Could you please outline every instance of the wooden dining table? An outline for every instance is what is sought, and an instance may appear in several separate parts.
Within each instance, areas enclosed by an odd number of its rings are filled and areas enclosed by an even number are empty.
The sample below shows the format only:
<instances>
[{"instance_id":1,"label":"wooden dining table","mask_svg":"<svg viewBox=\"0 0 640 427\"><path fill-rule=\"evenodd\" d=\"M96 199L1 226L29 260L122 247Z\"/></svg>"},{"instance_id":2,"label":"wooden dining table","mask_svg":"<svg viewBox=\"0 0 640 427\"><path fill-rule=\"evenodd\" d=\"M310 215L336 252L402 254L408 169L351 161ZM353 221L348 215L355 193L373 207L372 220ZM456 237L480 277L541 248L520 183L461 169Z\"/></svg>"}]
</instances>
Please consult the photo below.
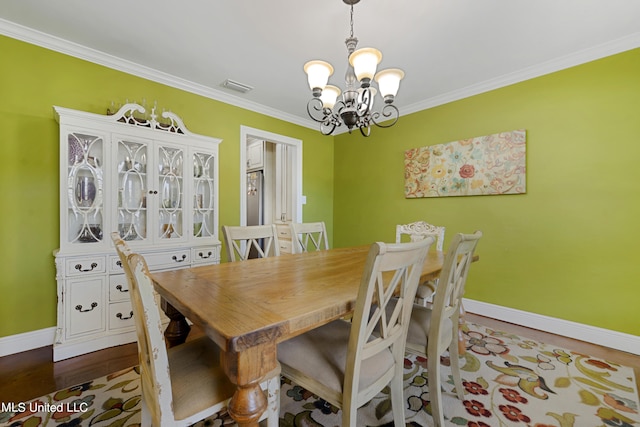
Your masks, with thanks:
<instances>
[{"instance_id":1,"label":"wooden dining table","mask_svg":"<svg viewBox=\"0 0 640 427\"><path fill-rule=\"evenodd\" d=\"M230 380L236 385L236 391L229 404L229 414L240 426L254 426L268 404L259 386L265 374L277 367L277 344L305 332L350 314L354 309L369 246L359 246L298 254L293 254L153 273L152 277L157 291L164 300L163 307L171 319L167 332L174 342L184 342L188 328L183 316L201 327L209 338L221 348L223 367ZM421 281L439 277L444 258L443 252L430 251L424 264Z\"/></svg>"}]
</instances>

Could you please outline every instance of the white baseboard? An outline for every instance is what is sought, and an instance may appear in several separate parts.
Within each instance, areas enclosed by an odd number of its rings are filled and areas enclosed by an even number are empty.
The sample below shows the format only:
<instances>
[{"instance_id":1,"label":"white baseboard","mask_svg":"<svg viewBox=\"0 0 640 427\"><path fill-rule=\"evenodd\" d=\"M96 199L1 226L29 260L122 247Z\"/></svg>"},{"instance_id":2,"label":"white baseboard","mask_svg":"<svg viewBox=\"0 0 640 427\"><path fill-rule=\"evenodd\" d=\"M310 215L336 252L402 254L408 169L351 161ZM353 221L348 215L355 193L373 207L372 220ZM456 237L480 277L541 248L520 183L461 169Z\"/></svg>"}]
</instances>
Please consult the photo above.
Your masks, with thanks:
<instances>
[{"instance_id":1,"label":"white baseboard","mask_svg":"<svg viewBox=\"0 0 640 427\"><path fill-rule=\"evenodd\" d=\"M61 343L54 344L53 351L53 361L56 362L65 359L107 348L135 342L137 338L135 330L123 333L100 335L92 339L83 339L74 341L72 340Z\"/></svg>"},{"instance_id":2,"label":"white baseboard","mask_svg":"<svg viewBox=\"0 0 640 427\"><path fill-rule=\"evenodd\" d=\"M551 317L464 298L464 306L466 311L480 315L575 339L631 353L640 356L640 336L632 335L561 319ZM0 338L0 357L54 344L55 327L44 329Z\"/></svg>"},{"instance_id":3,"label":"white baseboard","mask_svg":"<svg viewBox=\"0 0 640 427\"><path fill-rule=\"evenodd\" d=\"M52 345L54 341L56 327L51 327L49 328L18 334L0 338L0 357L18 353L46 346Z\"/></svg>"},{"instance_id":4,"label":"white baseboard","mask_svg":"<svg viewBox=\"0 0 640 427\"><path fill-rule=\"evenodd\" d=\"M492 318L567 337L631 353L640 356L640 336L633 335L570 321L533 313L464 298L463 302L465 311L487 317Z\"/></svg>"}]
</instances>

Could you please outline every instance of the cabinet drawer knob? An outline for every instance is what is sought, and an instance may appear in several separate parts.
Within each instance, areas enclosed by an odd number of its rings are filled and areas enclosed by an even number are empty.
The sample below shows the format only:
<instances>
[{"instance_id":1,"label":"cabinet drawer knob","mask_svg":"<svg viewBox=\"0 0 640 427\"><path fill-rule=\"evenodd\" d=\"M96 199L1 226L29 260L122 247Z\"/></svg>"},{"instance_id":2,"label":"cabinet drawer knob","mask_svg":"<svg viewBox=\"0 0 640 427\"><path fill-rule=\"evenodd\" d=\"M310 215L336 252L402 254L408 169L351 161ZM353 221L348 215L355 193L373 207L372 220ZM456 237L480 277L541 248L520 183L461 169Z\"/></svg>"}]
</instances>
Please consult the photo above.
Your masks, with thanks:
<instances>
[{"instance_id":1,"label":"cabinet drawer knob","mask_svg":"<svg viewBox=\"0 0 640 427\"><path fill-rule=\"evenodd\" d=\"M211 257L212 255L212 251L208 251L207 255L205 256L203 252L199 252L198 254L201 259L207 259Z\"/></svg>"},{"instance_id":2,"label":"cabinet drawer knob","mask_svg":"<svg viewBox=\"0 0 640 427\"><path fill-rule=\"evenodd\" d=\"M91 311L98 306L98 303L96 302L92 302L91 304L91 308L83 310L82 305L76 305L74 309L80 312L87 312Z\"/></svg>"},{"instance_id":3,"label":"cabinet drawer knob","mask_svg":"<svg viewBox=\"0 0 640 427\"><path fill-rule=\"evenodd\" d=\"M123 286L122 285L118 285L117 284L116 289L119 291L123 293L129 292L129 290L127 289L123 289Z\"/></svg>"},{"instance_id":4,"label":"cabinet drawer knob","mask_svg":"<svg viewBox=\"0 0 640 427\"><path fill-rule=\"evenodd\" d=\"M130 315L128 317L124 317L122 313L118 313L117 312L116 317L122 320L127 320L132 318L133 316L133 311L130 311Z\"/></svg>"},{"instance_id":5,"label":"cabinet drawer knob","mask_svg":"<svg viewBox=\"0 0 640 427\"><path fill-rule=\"evenodd\" d=\"M77 264L75 265L75 269L82 272L88 272L93 271L96 267L97 269L98 264L94 262L93 264L92 262L89 269L83 269L83 268L82 264Z\"/></svg>"},{"instance_id":6,"label":"cabinet drawer knob","mask_svg":"<svg viewBox=\"0 0 640 427\"><path fill-rule=\"evenodd\" d=\"M171 259L178 263L180 262L184 262L186 259L186 254L183 254L181 258L182 259L178 259L178 258L175 254Z\"/></svg>"}]
</instances>

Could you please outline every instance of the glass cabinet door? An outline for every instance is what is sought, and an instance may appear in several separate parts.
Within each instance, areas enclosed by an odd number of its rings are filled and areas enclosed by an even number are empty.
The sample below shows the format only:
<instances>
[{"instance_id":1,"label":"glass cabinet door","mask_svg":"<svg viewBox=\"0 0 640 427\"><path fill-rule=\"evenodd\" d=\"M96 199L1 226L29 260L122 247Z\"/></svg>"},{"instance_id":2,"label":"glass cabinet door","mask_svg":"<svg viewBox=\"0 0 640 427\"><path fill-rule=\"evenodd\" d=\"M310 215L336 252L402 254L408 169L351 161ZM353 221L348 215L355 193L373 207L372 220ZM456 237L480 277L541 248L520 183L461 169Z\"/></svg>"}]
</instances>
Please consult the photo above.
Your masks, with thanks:
<instances>
[{"instance_id":1,"label":"glass cabinet door","mask_svg":"<svg viewBox=\"0 0 640 427\"><path fill-rule=\"evenodd\" d=\"M148 224L147 203L148 182L147 173L149 150L149 143L129 140L122 138L115 138L117 142L116 164L117 170L117 220L118 230L121 238L126 241L147 239L147 228Z\"/></svg>"},{"instance_id":2,"label":"glass cabinet door","mask_svg":"<svg viewBox=\"0 0 640 427\"><path fill-rule=\"evenodd\" d=\"M68 152L67 205L68 212L67 229L67 243L76 244L101 242L103 238L104 223L103 192L103 176L102 163L104 159L105 143L103 137L86 132L69 132L67 136Z\"/></svg>"},{"instance_id":3,"label":"glass cabinet door","mask_svg":"<svg viewBox=\"0 0 640 427\"><path fill-rule=\"evenodd\" d=\"M214 155L209 153L195 152L193 155L193 173L194 185L193 236L197 238L213 237L216 233L215 214L215 159Z\"/></svg>"},{"instance_id":4,"label":"glass cabinet door","mask_svg":"<svg viewBox=\"0 0 640 427\"><path fill-rule=\"evenodd\" d=\"M184 228L184 216L183 212L184 204L183 198L184 196L183 167L185 156L184 150L177 148L161 145L157 148L158 169L157 209L159 221L155 236L161 240L170 239L184 239L186 235Z\"/></svg>"}]
</instances>

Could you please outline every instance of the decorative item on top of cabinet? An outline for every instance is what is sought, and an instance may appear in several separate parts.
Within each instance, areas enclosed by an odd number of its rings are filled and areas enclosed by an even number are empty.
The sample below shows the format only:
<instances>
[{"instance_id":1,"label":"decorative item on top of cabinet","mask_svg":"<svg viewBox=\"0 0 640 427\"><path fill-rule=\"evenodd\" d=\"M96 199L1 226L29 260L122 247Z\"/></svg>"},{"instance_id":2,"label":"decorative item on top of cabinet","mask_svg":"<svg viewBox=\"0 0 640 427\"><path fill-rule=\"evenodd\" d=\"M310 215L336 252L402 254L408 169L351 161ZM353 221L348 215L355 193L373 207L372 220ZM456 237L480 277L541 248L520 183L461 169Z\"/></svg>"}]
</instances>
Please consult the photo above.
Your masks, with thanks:
<instances>
[{"instance_id":1,"label":"decorative item on top of cabinet","mask_svg":"<svg viewBox=\"0 0 640 427\"><path fill-rule=\"evenodd\" d=\"M128 293L128 284L118 257L108 236L113 231L118 231L134 252L144 255L152 272L220 262L220 241L218 235L218 146L222 140L189 132L179 117L167 111L158 117L153 107L149 113L139 104L125 104L114 114L101 115L58 107L53 108L60 127L60 247L55 252L58 304L54 357L56 361L107 347L135 341L136 337Z\"/></svg>"}]
</instances>

